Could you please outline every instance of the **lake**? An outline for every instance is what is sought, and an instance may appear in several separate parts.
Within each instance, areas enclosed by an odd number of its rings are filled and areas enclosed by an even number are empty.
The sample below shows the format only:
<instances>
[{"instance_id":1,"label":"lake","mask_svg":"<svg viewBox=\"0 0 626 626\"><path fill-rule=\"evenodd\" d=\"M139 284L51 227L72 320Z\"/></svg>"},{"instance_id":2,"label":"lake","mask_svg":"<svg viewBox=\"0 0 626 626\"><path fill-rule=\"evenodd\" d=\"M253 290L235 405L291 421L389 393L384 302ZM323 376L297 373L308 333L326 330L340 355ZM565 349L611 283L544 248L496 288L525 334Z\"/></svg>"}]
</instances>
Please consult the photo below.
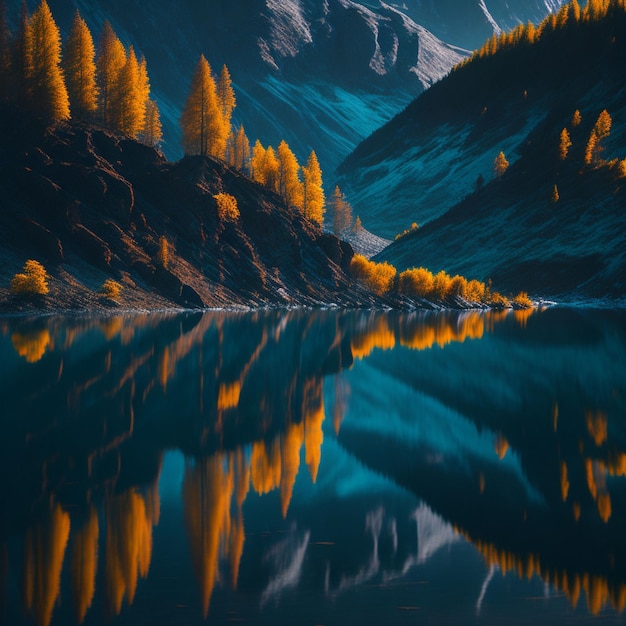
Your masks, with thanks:
<instances>
[{"instance_id":1,"label":"lake","mask_svg":"<svg viewBox=\"0 0 626 626\"><path fill-rule=\"evenodd\" d=\"M226 312L0 320L0 620L4 624L278 624L623 624L626 587L626 311L556 308L539 311L439 313L315 311Z\"/></svg>"}]
</instances>

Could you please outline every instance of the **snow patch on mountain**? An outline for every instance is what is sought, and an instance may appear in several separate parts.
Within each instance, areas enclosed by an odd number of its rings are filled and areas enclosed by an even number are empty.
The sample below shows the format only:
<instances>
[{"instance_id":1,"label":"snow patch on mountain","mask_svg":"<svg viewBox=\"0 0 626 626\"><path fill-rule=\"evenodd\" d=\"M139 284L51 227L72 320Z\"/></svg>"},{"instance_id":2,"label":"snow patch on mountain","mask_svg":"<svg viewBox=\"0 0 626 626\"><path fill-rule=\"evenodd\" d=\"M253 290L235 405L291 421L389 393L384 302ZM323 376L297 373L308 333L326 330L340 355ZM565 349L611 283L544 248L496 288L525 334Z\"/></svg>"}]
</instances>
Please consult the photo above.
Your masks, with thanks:
<instances>
[{"instance_id":1,"label":"snow patch on mountain","mask_svg":"<svg viewBox=\"0 0 626 626\"><path fill-rule=\"evenodd\" d=\"M488 21L492 27L495 34L498 35L503 31L498 24L489 11L486 5L485 0L479 0L479 5L481 9Z\"/></svg>"},{"instance_id":2,"label":"snow patch on mountain","mask_svg":"<svg viewBox=\"0 0 626 626\"><path fill-rule=\"evenodd\" d=\"M294 57L299 53L303 46L313 41L309 23L305 17L301 0L266 0L266 5L271 14L270 29L271 49L281 57ZM260 45L266 41L260 40Z\"/></svg>"}]
</instances>

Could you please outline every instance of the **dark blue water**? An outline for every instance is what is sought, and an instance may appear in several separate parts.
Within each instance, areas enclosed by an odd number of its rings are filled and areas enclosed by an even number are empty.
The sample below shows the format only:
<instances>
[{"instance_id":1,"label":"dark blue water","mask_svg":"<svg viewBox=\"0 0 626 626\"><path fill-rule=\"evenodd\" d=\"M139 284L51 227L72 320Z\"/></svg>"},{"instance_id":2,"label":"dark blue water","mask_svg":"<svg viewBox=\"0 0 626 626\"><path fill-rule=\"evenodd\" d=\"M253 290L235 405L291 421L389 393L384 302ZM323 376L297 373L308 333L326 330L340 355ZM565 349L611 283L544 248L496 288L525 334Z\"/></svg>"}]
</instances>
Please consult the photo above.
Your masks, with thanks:
<instances>
[{"instance_id":1,"label":"dark blue water","mask_svg":"<svg viewBox=\"0 0 626 626\"><path fill-rule=\"evenodd\" d=\"M531 313L414 314L357 312L305 312L229 313L0 321L0 620L4 624L325 624L488 624L623 623L626 588L626 311L555 309Z\"/></svg>"}]
</instances>

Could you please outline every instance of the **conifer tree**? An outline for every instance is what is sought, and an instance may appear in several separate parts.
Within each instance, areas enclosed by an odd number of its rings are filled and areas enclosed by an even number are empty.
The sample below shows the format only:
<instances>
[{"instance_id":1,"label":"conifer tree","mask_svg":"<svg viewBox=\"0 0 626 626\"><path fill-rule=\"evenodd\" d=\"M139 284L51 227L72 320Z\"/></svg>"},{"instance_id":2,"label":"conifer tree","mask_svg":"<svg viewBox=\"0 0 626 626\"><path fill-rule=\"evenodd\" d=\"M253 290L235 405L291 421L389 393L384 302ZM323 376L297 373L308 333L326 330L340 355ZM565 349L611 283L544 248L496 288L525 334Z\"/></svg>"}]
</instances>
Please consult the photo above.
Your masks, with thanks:
<instances>
[{"instance_id":1,"label":"conifer tree","mask_svg":"<svg viewBox=\"0 0 626 626\"><path fill-rule=\"evenodd\" d=\"M494 172L496 177L499 178L505 173L508 168L509 164L502 150L497 156L494 161Z\"/></svg>"},{"instance_id":2,"label":"conifer tree","mask_svg":"<svg viewBox=\"0 0 626 626\"><path fill-rule=\"evenodd\" d=\"M111 95L111 123L115 128L136 139L144 128L147 102L149 98L149 83L145 59L140 63L137 58L133 46L130 46L125 64L119 74Z\"/></svg>"},{"instance_id":3,"label":"conifer tree","mask_svg":"<svg viewBox=\"0 0 626 626\"><path fill-rule=\"evenodd\" d=\"M265 171L264 167L265 157L266 150L258 139L257 139L253 148L250 164L250 174L253 180L263 185L267 184L266 183Z\"/></svg>"},{"instance_id":4,"label":"conifer tree","mask_svg":"<svg viewBox=\"0 0 626 626\"><path fill-rule=\"evenodd\" d=\"M250 144L242 124L237 130L238 131L232 133L233 140L232 149L232 165L237 169L241 171L247 171L249 167L250 155Z\"/></svg>"},{"instance_id":5,"label":"conifer tree","mask_svg":"<svg viewBox=\"0 0 626 626\"><path fill-rule=\"evenodd\" d=\"M602 139L608 137L610 133L612 122L612 118L605 108L600 114L591 132L587 145L585 153L585 163L590 164L598 162L600 153L603 149L600 143Z\"/></svg>"},{"instance_id":6,"label":"conifer tree","mask_svg":"<svg viewBox=\"0 0 626 626\"><path fill-rule=\"evenodd\" d=\"M229 70L225 64L221 71L217 84L217 96L222 119L221 122L221 133L216 151L219 158L224 158L224 153L226 146L226 141L231 128L232 113L236 105L235 93L233 88Z\"/></svg>"},{"instance_id":7,"label":"conifer tree","mask_svg":"<svg viewBox=\"0 0 626 626\"><path fill-rule=\"evenodd\" d=\"M211 72L211 68L203 54L196 67L192 80L190 91L181 116L180 122L183 136L182 143L185 154L190 155L209 155L223 157L224 147L221 142L224 135L223 120L218 101L216 84Z\"/></svg>"},{"instance_id":8,"label":"conifer tree","mask_svg":"<svg viewBox=\"0 0 626 626\"><path fill-rule=\"evenodd\" d=\"M162 140L162 127L160 119L160 115L157 103L153 100L149 98L146 108L144 125L140 135L141 140L148 145L154 147L158 146Z\"/></svg>"},{"instance_id":9,"label":"conifer tree","mask_svg":"<svg viewBox=\"0 0 626 626\"><path fill-rule=\"evenodd\" d=\"M582 117L579 110L577 109L574 113L572 117L572 127L574 128L580 125L581 121L582 121Z\"/></svg>"},{"instance_id":10,"label":"conifer tree","mask_svg":"<svg viewBox=\"0 0 626 626\"><path fill-rule=\"evenodd\" d=\"M303 192L302 183L299 178L299 173L300 167L296 158L286 142L283 139L278 146L278 156L280 163L279 188L279 192L288 206L294 206L302 211L303 205Z\"/></svg>"},{"instance_id":11,"label":"conifer tree","mask_svg":"<svg viewBox=\"0 0 626 626\"><path fill-rule=\"evenodd\" d=\"M276 193L280 193L280 168L281 164L279 158L274 150L272 146L268 146L266 152L265 150L262 168L263 168L265 181L265 186Z\"/></svg>"},{"instance_id":12,"label":"conifer tree","mask_svg":"<svg viewBox=\"0 0 626 626\"><path fill-rule=\"evenodd\" d=\"M324 217L324 208L325 202L321 169L315 152L311 151L306 166L302 167L303 177L303 194L304 198L303 205L303 209L305 217L322 225Z\"/></svg>"},{"instance_id":13,"label":"conifer tree","mask_svg":"<svg viewBox=\"0 0 626 626\"><path fill-rule=\"evenodd\" d=\"M72 113L72 117L76 119L85 119L97 110L98 98L98 90L96 82L95 49L92 36L85 22L77 10L65 45L63 63Z\"/></svg>"},{"instance_id":14,"label":"conifer tree","mask_svg":"<svg viewBox=\"0 0 626 626\"><path fill-rule=\"evenodd\" d=\"M559 155L561 160L565 160L567 158L569 149L572 144L571 139L569 133L566 128L562 129L560 136Z\"/></svg>"},{"instance_id":15,"label":"conifer tree","mask_svg":"<svg viewBox=\"0 0 626 626\"><path fill-rule=\"evenodd\" d=\"M333 195L331 202L333 218L333 231L335 235L340 236L352 227L352 207L347 201L339 186L336 186Z\"/></svg>"},{"instance_id":16,"label":"conifer tree","mask_svg":"<svg viewBox=\"0 0 626 626\"><path fill-rule=\"evenodd\" d=\"M69 99L63 72L61 68L61 41L60 32L54 20L46 0L42 0L41 4L32 16L29 22L30 37L32 60L32 100L34 110L45 118L53 121L69 119L70 115Z\"/></svg>"},{"instance_id":17,"label":"conifer tree","mask_svg":"<svg viewBox=\"0 0 626 626\"><path fill-rule=\"evenodd\" d=\"M556 203L558 202L560 198L557 185L555 184L552 191L551 198L552 203Z\"/></svg>"},{"instance_id":18,"label":"conifer tree","mask_svg":"<svg viewBox=\"0 0 626 626\"><path fill-rule=\"evenodd\" d=\"M580 20L581 12L579 4L576 0L572 0L569 4L569 24L577 24Z\"/></svg>"},{"instance_id":19,"label":"conifer tree","mask_svg":"<svg viewBox=\"0 0 626 626\"><path fill-rule=\"evenodd\" d=\"M119 75L126 62L126 53L123 45L117 37L108 19L104 24L99 43L97 61L97 77L100 94L100 113L102 121L105 125L111 124L113 103L117 83Z\"/></svg>"}]
</instances>

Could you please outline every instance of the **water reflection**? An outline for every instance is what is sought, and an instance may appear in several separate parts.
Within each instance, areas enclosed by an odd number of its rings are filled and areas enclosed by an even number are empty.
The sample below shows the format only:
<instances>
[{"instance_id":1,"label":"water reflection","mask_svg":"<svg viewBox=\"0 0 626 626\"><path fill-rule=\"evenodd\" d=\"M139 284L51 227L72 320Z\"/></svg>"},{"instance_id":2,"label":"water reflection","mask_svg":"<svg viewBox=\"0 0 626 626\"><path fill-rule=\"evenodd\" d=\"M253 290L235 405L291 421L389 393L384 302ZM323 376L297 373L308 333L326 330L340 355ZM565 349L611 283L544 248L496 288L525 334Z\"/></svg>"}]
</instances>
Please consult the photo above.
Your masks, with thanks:
<instances>
[{"instance_id":1,"label":"water reflection","mask_svg":"<svg viewBox=\"0 0 626 626\"><path fill-rule=\"evenodd\" d=\"M7 623L19 623L16 589L26 618L39 625L109 621L134 622L130 609L151 580L161 511L160 485L165 450L177 450L185 456L177 505L199 596L198 623L212 613L215 598L228 591L235 598L257 597L256 611L282 611L282 599L307 587L301 601L330 623L337 603L372 584L386 586L426 567L439 553L470 543L484 561L483 572L470 605L482 616L497 573L542 582L577 606L583 594L590 616L609 606L620 613L626 605L626 541L620 532L626 518L626 328L623 314L557 311L444 314L398 314L294 311L244 314L149 315L95 319L4 320L0 322L2 437L0 444L0 566ZM264 527L281 528L286 536L265 540Z\"/></svg>"}]
</instances>

